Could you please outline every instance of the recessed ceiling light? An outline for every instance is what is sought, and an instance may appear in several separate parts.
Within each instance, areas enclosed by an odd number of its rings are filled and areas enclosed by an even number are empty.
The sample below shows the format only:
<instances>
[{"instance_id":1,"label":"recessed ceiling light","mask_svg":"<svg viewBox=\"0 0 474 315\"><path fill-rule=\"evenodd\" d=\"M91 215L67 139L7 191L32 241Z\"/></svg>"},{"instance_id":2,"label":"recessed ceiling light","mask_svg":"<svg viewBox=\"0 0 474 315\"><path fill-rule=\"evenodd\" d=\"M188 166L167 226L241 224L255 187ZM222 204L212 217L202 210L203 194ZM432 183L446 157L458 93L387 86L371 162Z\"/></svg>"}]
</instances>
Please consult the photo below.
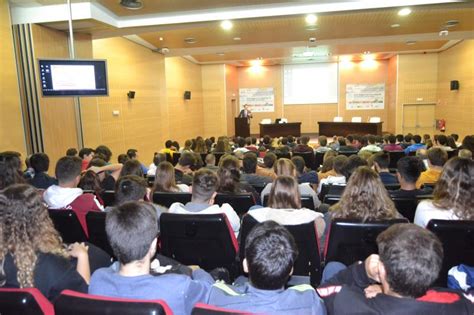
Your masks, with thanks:
<instances>
[{"instance_id":1,"label":"recessed ceiling light","mask_svg":"<svg viewBox=\"0 0 474 315\"><path fill-rule=\"evenodd\" d=\"M263 62L261 58L260 56L259 58L250 61L251 66L256 67L260 66L264 63Z\"/></svg>"},{"instance_id":2,"label":"recessed ceiling light","mask_svg":"<svg viewBox=\"0 0 474 315\"><path fill-rule=\"evenodd\" d=\"M399 9L398 15L401 16L406 16L410 14L411 13L411 9L409 8L404 8L400 10Z\"/></svg>"},{"instance_id":3,"label":"recessed ceiling light","mask_svg":"<svg viewBox=\"0 0 474 315\"><path fill-rule=\"evenodd\" d=\"M185 43L189 44L193 44L197 42L197 40L196 39L192 37L187 37L189 38L185 38L184 41Z\"/></svg>"},{"instance_id":4,"label":"recessed ceiling light","mask_svg":"<svg viewBox=\"0 0 474 315\"><path fill-rule=\"evenodd\" d=\"M410 41L406 41L406 45L413 45L417 43L417 41L413 40L408 40Z\"/></svg>"},{"instance_id":5,"label":"recessed ceiling light","mask_svg":"<svg viewBox=\"0 0 474 315\"><path fill-rule=\"evenodd\" d=\"M399 28L400 26L400 24L393 24L392 23L391 28Z\"/></svg>"},{"instance_id":6,"label":"recessed ceiling light","mask_svg":"<svg viewBox=\"0 0 474 315\"><path fill-rule=\"evenodd\" d=\"M233 40L236 41L240 41L241 39L241 37L234 37Z\"/></svg>"},{"instance_id":7,"label":"recessed ceiling light","mask_svg":"<svg viewBox=\"0 0 474 315\"><path fill-rule=\"evenodd\" d=\"M162 41L165 39L163 37L159 37L159 40Z\"/></svg>"},{"instance_id":8,"label":"recessed ceiling light","mask_svg":"<svg viewBox=\"0 0 474 315\"><path fill-rule=\"evenodd\" d=\"M135 0L121 0L120 3L121 6L127 9L133 10L137 10L143 8L143 4L141 1Z\"/></svg>"},{"instance_id":9,"label":"recessed ceiling light","mask_svg":"<svg viewBox=\"0 0 474 315\"><path fill-rule=\"evenodd\" d=\"M363 54L366 55L370 54L372 52L368 51L364 51Z\"/></svg>"},{"instance_id":10,"label":"recessed ceiling light","mask_svg":"<svg viewBox=\"0 0 474 315\"><path fill-rule=\"evenodd\" d=\"M308 14L305 18L306 23L311 24L315 24L317 21L317 16L313 14Z\"/></svg>"},{"instance_id":11,"label":"recessed ceiling light","mask_svg":"<svg viewBox=\"0 0 474 315\"><path fill-rule=\"evenodd\" d=\"M225 21L222 21L220 25L222 29L227 30L228 30L232 29L233 25L233 23L232 22L228 20L223 20Z\"/></svg>"}]
</instances>

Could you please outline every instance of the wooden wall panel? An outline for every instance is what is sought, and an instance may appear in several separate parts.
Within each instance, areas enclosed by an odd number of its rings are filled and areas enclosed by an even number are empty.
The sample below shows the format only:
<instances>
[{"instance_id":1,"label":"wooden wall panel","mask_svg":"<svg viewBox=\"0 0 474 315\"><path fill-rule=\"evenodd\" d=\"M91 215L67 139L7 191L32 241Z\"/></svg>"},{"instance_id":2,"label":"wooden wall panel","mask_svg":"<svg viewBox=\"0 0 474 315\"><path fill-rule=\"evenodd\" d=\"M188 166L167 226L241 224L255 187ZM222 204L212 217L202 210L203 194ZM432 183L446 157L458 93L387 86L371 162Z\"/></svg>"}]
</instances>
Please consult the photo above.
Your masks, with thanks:
<instances>
[{"instance_id":1,"label":"wooden wall panel","mask_svg":"<svg viewBox=\"0 0 474 315\"><path fill-rule=\"evenodd\" d=\"M155 151L161 149L168 133L165 92L164 73L164 57L123 38L111 38L107 39L93 40L93 57L99 59L107 59L108 74L109 96L86 99L82 97L82 115L85 146L92 147L102 144L109 146L114 154L113 161L116 161L117 156L130 148L138 149L142 163L149 164ZM136 92L134 99L128 99L127 94L131 90ZM119 116L113 116L113 111L119 111Z\"/></svg>"},{"instance_id":2,"label":"wooden wall panel","mask_svg":"<svg viewBox=\"0 0 474 315\"><path fill-rule=\"evenodd\" d=\"M26 154L25 134L23 124L23 120L21 111L15 55L14 54L13 42L8 3L6 0L0 0L0 37L2 40L0 47L0 135L0 151L10 150L19 151L24 157Z\"/></svg>"},{"instance_id":3,"label":"wooden wall panel","mask_svg":"<svg viewBox=\"0 0 474 315\"><path fill-rule=\"evenodd\" d=\"M435 104L437 101L437 87L438 65L438 54L433 53L431 54L415 54L399 55L398 60L398 84L396 116L396 132L401 133L403 129L403 104Z\"/></svg>"},{"instance_id":4,"label":"wooden wall panel","mask_svg":"<svg viewBox=\"0 0 474 315\"><path fill-rule=\"evenodd\" d=\"M227 111L226 109L227 121L227 135L235 135L235 123L234 119L238 114L239 91L238 72L236 67L229 65L225 65L225 74L226 96L226 103Z\"/></svg>"},{"instance_id":5,"label":"wooden wall panel","mask_svg":"<svg viewBox=\"0 0 474 315\"><path fill-rule=\"evenodd\" d=\"M74 102L72 97L42 97L40 94L39 99L44 146L44 150L49 156L51 163L51 168L50 173L54 173L54 165L59 158L65 155L66 150L71 147L78 148L75 114ZM32 25L32 33L35 58L69 58L68 43L68 38L66 33L38 25ZM36 78L39 93L41 93L40 80ZM38 63L35 66L38 75Z\"/></svg>"},{"instance_id":6,"label":"wooden wall panel","mask_svg":"<svg viewBox=\"0 0 474 315\"><path fill-rule=\"evenodd\" d=\"M386 123L385 124L385 130L391 133L395 133L396 127L396 108L397 100L398 66L398 56L394 56L389 59L388 68L388 75L387 82L386 86L388 99L386 102L388 110Z\"/></svg>"},{"instance_id":7,"label":"wooden wall panel","mask_svg":"<svg viewBox=\"0 0 474 315\"><path fill-rule=\"evenodd\" d=\"M169 137L183 145L185 140L193 138L204 133L203 120L202 85L201 70L201 66L192 63L181 57L170 57L165 59L166 89L166 95L168 111ZM184 91L191 91L192 95L191 100L184 100Z\"/></svg>"},{"instance_id":8,"label":"wooden wall panel","mask_svg":"<svg viewBox=\"0 0 474 315\"><path fill-rule=\"evenodd\" d=\"M202 80L202 91L203 113L203 126L204 130L203 135L205 137L218 136L227 134L227 117L226 110L227 112L226 99L226 88L225 65L221 64L222 65L205 65L201 66Z\"/></svg>"},{"instance_id":9,"label":"wooden wall panel","mask_svg":"<svg viewBox=\"0 0 474 315\"><path fill-rule=\"evenodd\" d=\"M437 119L446 119L446 133L456 133L460 135L461 139L466 135L472 135L474 132L474 53L474 40L467 40L439 54L438 63L438 78L437 87L439 100L435 109L435 114ZM461 88L457 91L450 91L450 80L458 80Z\"/></svg>"}]
</instances>

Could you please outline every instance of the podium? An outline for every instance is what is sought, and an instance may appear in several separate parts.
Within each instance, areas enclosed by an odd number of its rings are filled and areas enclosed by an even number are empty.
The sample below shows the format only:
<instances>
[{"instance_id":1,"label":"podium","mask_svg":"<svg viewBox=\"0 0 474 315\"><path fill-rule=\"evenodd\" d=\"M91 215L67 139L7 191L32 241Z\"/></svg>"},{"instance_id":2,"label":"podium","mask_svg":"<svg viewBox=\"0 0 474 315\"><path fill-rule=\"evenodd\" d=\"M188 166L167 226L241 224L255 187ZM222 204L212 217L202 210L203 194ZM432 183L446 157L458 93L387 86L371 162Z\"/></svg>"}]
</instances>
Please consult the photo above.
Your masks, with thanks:
<instances>
[{"instance_id":1,"label":"podium","mask_svg":"<svg viewBox=\"0 0 474 315\"><path fill-rule=\"evenodd\" d=\"M245 137L249 137L250 135L250 125L248 121L248 118L241 118L237 117L236 119L235 117L235 136Z\"/></svg>"}]
</instances>

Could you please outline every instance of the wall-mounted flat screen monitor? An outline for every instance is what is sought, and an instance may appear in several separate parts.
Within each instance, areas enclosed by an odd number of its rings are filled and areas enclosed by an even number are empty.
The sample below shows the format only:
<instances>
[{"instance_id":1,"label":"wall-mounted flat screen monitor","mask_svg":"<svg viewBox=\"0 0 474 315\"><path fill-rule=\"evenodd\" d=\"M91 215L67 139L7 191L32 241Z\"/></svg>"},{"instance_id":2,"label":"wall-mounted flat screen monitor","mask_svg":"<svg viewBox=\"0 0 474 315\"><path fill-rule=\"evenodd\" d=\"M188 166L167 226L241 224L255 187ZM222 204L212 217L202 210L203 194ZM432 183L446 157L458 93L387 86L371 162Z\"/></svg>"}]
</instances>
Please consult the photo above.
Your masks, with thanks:
<instances>
[{"instance_id":1,"label":"wall-mounted flat screen monitor","mask_svg":"<svg viewBox=\"0 0 474 315\"><path fill-rule=\"evenodd\" d=\"M39 72L43 96L108 96L107 73L106 60L89 60L41 59L39 62Z\"/></svg>"}]
</instances>

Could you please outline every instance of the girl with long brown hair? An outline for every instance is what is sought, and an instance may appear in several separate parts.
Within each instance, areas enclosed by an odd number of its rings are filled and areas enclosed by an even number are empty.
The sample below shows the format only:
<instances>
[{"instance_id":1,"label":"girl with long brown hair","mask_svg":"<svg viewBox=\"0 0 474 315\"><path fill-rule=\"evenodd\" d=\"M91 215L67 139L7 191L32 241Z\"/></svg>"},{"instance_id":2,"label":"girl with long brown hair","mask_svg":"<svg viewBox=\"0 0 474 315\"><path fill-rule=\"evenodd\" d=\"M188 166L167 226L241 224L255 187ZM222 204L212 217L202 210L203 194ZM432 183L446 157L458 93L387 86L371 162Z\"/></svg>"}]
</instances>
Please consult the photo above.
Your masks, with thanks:
<instances>
[{"instance_id":1,"label":"girl with long brown hair","mask_svg":"<svg viewBox=\"0 0 474 315\"><path fill-rule=\"evenodd\" d=\"M228 194L251 193L253 196L255 201L258 201L259 195L256 191L251 185L244 183L240 182L240 168L239 161L236 157L229 154L222 157L219 162L219 168L217 174L219 181L217 192L222 193Z\"/></svg>"},{"instance_id":2,"label":"girl with long brown hair","mask_svg":"<svg viewBox=\"0 0 474 315\"><path fill-rule=\"evenodd\" d=\"M474 162L473 160L454 157L447 162L444 167L433 193L433 200L425 200L419 203L415 214L414 223L423 227L425 227L431 219L456 220L474 220Z\"/></svg>"},{"instance_id":3,"label":"girl with long brown hair","mask_svg":"<svg viewBox=\"0 0 474 315\"><path fill-rule=\"evenodd\" d=\"M300 195L298 183L294 177L282 175L277 177L274 181L269 195L268 206L261 208L254 208L247 213L260 222L271 220L283 225L295 225L307 223L315 220L317 225L318 236L321 236L324 230L325 226L322 213L321 213L301 207L301 195Z\"/></svg>"},{"instance_id":4,"label":"girl with long brown hair","mask_svg":"<svg viewBox=\"0 0 474 315\"><path fill-rule=\"evenodd\" d=\"M398 212L386 189L377 173L368 167L364 166L356 169L349 179L346 187L341 197L341 200L330 208L330 219L336 218L357 219L363 221L394 219L403 217Z\"/></svg>"},{"instance_id":5,"label":"girl with long brown hair","mask_svg":"<svg viewBox=\"0 0 474 315\"><path fill-rule=\"evenodd\" d=\"M182 184L176 184L175 177L174 167L170 162L164 161L159 164L156 171L154 185L152 191L163 192L189 192L189 186Z\"/></svg>"},{"instance_id":6,"label":"girl with long brown hair","mask_svg":"<svg viewBox=\"0 0 474 315\"><path fill-rule=\"evenodd\" d=\"M40 196L34 187L22 184L14 184L0 192L0 286L25 288L36 287L49 299L54 299L62 290L67 289L87 293L87 286L90 276L90 272L88 256L88 248L83 244L75 243L66 248L62 242L58 232L56 231ZM70 261L71 257L77 258L77 267Z\"/></svg>"},{"instance_id":7,"label":"girl with long brown hair","mask_svg":"<svg viewBox=\"0 0 474 315\"><path fill-rule=\"evenodd\" d=\"M277 176L290 176L297 179L297 175L296 168L292 161L288 159L284 158L280 158L274 163L273 167L274 171ZM309 183L302 183L298 185L300 195L307 196L311 196L316 210L322 204L318 198L316 193ZM261 193L261 199L262 205L264 200L264 196L270 194L272 187L273 183L269 183L264 188Z\"/></svg>"}]
</instances>

